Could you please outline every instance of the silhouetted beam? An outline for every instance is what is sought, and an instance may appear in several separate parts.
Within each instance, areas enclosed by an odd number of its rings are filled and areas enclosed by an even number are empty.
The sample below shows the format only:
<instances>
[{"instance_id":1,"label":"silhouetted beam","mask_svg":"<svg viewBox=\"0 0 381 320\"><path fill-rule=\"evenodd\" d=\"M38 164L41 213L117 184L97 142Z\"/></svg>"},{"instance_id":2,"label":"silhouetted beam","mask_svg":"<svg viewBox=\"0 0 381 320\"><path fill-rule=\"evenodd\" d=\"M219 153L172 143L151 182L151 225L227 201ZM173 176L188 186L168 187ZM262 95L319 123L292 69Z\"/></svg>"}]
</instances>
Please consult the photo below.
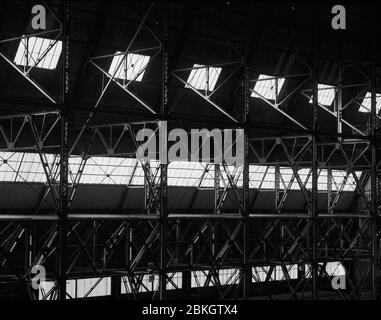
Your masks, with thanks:
<instances>
[{"instance_id":1,"label":"silhouetted beam","mask_svg":"<svg viewBox=\"0 0 381 320\"><path fill-rule=\"evenodd\" d=\"M159 220L159 216L155 214L124 214L102 213L68 213L68 220L98 220L96 219L105 220ZM171 213L168 215L168 219L173 220L199 220L197 219L206 220L238 220L242 219L242 215L229 213L225 214L216 214L212 211L209 213ZM57 215L53 214L0 214L0 220L19 221L54 221L58 220ZM249 218L252 219L310 219L312 215L300 213L276 214L266 213L262 213L250 213ZM320 219L351 219L355 218L360 219L371 219L371 215L365 215L348 213L330 214L324 214L320 213L318 217Z\"/></svg>"},{"instance_id":2,"label":"silhouetted beam","mask_svg":"<svg viewBox=\"0 0 381 320\"><path fill-rule=\"evenodd\" d=\"M102 1L97 12L96 18L96 22L95 26L94 31L89 37L89 41L87 43L87 51L83 58L81 62L82 67L79 73L79 77L73 93L71 98L76 100L76 102L80 101L82 89L84 84L86 74L88 69L89 63L88 63L91 56L94 55L96 49L99 44L99 39L103 29L104 23L103 15L107 12L108 5L103 1Z\"/></svg>"},{"instance_id":3,"label":"silhouetted beam","mask_svg":"<svg viewBox=\"0 0 381 320\"><path fill-rule=\"evenodd\" d=\"M254 48L250 48L250 53L247 58L248 63L252 60L259 48L259 43L261 43L261 39L266 31L267 25L269 18L269 14L267 8L264 8L261 15L261 19L258 20L253 28L249 27L251 31L250 34L251 36L249 40L250 46L254 43ZM235 78L237 80L237 84L235 87L227 108L228 112L231 113L237 100L241 93L241 88L243 88L244 68L241 69L237 74Z\"/></svg>"}]
</instances>

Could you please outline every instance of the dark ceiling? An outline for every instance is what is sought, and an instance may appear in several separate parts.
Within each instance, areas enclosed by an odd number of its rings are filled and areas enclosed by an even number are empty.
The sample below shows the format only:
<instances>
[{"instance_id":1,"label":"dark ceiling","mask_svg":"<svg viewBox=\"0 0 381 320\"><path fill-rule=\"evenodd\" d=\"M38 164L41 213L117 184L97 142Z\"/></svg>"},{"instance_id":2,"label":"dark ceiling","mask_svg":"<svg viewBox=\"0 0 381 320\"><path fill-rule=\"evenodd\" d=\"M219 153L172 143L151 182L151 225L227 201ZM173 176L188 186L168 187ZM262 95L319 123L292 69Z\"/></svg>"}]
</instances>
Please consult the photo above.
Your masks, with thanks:
<instances>
[{"instance_id":1,"label":"dark ceiling","mask_svg":"<svg viewBox=\"0 0 381 320\"><path fill-rule=\"evenodd\" d=\"M348 30L336 31L331 29L331 6L292 2L279 4L235 2L210 2L186 3L168 2L169 118L176 120L173 125L186 127L232 126L231 121L225 116L187 88L171 74L174 70L192 67L193 63L206 64L218 64L240 60L239 52L244 53L247 36L249 40L250 79L255 80L260 73L282 76L308 72L307 65L312 65L313 20L317 27L317 53L319 57L319 82L333 85L337 84L337 70L338 62L348 65L343 74L343 83L348 84L364 83L365 78L354 66L368 72L372 60L371 47L373 42L378 52L379 46L374 40L380 31L373 28L374 23L369 15L373 12L366 6L351 4L346 5ZM101 72L88 62L90 57L113 54L118 50L125 51L150 4L146 2L72 2L71 4L70 39L70 61L71 79L70 124L73 133L82 125L98 99L105 81ZM0 113L4 115L57 109L4 61L0 59ZM157 118L113 83L103 98L91 124L105 124ZM217 85L230 77L211 99L241 122L243 115L243 68L231 65L223 67ZM251 98L250 102L252 135L258 136L284 133L288 129L298 131L297 127L282 114L259 99ZM0 10L0 40L31 33L29 25L32 2L16 1L2 1ZM160 55L148 65L142 81L131 84L131 89L155 110L160 110L161 98L162 61ZM302 90L311 89L311 80L307 82L280 108L310 129L312 108L306 97L301 94ZM161 3L155 3L146 23L130 49L137 50L152 46L155 42L150 30L159 37L161 36ZM53 96L59 98L62 75L60 67L55 70L34 69L30 75ZM344 119L361 128L366 128L369 115L358 112L359 105L352 103L343 112ZM319 110L319 131L330 132L335 130L336 119L324 110ZM19 40L0 44L0 51L12 60L15 56ZM281 94L284 97L300 85L302 78L287 79ZM359 92L359 88L343 89L344 102L350 100ZM58 16L62 15L61 2L53 1L49 4ZM106 67L112 62L108 59L99 60L99 65ZM352 130L344 125L344 133L353 134ZM54 20L50 18L47 24L54 28Z\"/></svg>"}]
</instances>

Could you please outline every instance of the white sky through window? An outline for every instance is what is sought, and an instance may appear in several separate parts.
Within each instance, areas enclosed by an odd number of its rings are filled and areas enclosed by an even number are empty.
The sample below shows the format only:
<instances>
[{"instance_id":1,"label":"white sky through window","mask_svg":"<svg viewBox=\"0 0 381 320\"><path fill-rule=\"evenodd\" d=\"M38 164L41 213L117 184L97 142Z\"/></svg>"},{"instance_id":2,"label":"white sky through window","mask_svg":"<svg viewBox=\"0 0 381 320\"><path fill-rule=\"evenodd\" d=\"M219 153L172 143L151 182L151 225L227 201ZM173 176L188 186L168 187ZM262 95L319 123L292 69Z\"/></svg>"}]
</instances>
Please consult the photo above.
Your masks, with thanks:
<instances>
[{"instance_id":1,"label":"white sky through window","mask_svg":"<svg viewBox=\"0 0 381 320\"><path fill-rule=\"evenodd\" d=\"M334 100L335 96L335 87L333 86L322 84L318 84L318 102L322 105L327 106L331 106ZM309 101L309 103L312 103L312 96Z\"/></svg>"},{"instance_id":2,"label":"white sky through window","mask_svg":"<svg viewBox=\"0 0 381 320\"><path fill-rule=\"evenodd\" d=\"M88 297L92 297L109 296L111 293L111 277L105 277L103 278L94 278L74 279L70 279L66 280L66 291L68 295L65 299L72 299ZM39 292L39 300L43 300L45 295L53 288L55 284L54 281L42 281L40 285Z\"/></svg>"},{"instance_id":3,"label":"white sky through window","mask_svg":"<svg viewBox=\"0 0 381 320\"><path fill-rule=\"evenodd\" d=\"M198 90L213 91L217 82L219 76L223 68L213 67L205 67L204 65L194 64L187 81L186 89L192 87Z\"/></svg>"},{"instance_id":4,"label":"white sky through window","mask_svg":"<svg viewBox=\"0 0 381 320\"><path fill-rule=\"evenodd\" d=\"M94 157L88 159L81 176L80 184L111 185L121 185L144 186L144 173L140 163L135 158L107 157ZM46 176L37 153L7 152L0 152L0 181L7 182L27 182L46 183ZM214 187L214 165L203 162L174 161L168 165L168 185L173 186L210 188ZM257 165L251 164L249 170L250 188L265 190L271 190L275 188L275 171L274 166ZM351 173L345 182L346 170L332 170L332 190L337 192L345 181L343 191L354 191L356 186L355 180ZM280 173L282 178L281 189L286 189L292 179L291 190L300 190L300 186L293 175L292 168L280 167ZM81 158L74 156L69 158L69 183L73 182L79 170ZM327 191L327 169L321 169L318 176L318 191ZM300 179L306 184L306 188L310 189L312 185L312 180L309 168L301 168L299 172ZM46 158L51 169L58 168L59 162L59 155L47 154ZM237 186L242 188L242 171L237 171ZM158 170L159 161L150 161L151 171ZM222 178L227 182L225 171L221 170ZM228 166L229 172L233 174L233 166ZM357 178L360 178L361 171L356 171ZM59 174L55 180L59 181Z\"/></svg>"},{"instance_id":5,"label":"white sky through window","mask_svg":"<svg viewBox=\"0 0 381 320\"><path fill-rule=\"evenodd\" d=\"M115 78L126 80L134 80L139 82L142 81L143 76L145 72L145 69L149 61L150 56L143 55L131 53L128 53L126 57L123 59L123 54L119 50L113 58L111 65L108 72L112 75L115 73ZM122 58L124 62L121 62Z\"/></svg>"},{"instance_id":6,"label":"white sky through window","mask_svg":"<svg viewBox=\"0 0 381 320\"><path fill-rule=\"evenodd\" d=\"M28 37L30 38L25 38L20 41L14 61L18 65L41 68L46 69L55 69L56 67L62 51L62 42L58 40L52 40L43 38L35 37Z\"/></svg>"},{"instance_id":7,"label":"white sky through window","mask_svg":"<svg viewBox=\"0 0 381 320\"><path fill-rule=\"evenodd\" d=\"M371 112L371 92L367 92L363 100L359 109L359 113L360 112L368 113ZM381 105L381 94L377 93L376 94L376 111L377 113L380 111Z\"/></svg>"},{"instance_id":8,"label":"white sky through window","mask_svg":"<svg viewBox=\"0 0 381 320\"><path fill-rule=\"evenodd\" d=\"M275 99L279 94L285 81L285 78L279 78L275 79L275 77L267 75L261 74L260 74L258 79L254 87L254 92L252 92L251 96L254 97L259 97L261 96L267 99L271 100L275 100ZM275 92L276 90L276 85L277 87L277 93Z\"/></svg>"}]
</instances>

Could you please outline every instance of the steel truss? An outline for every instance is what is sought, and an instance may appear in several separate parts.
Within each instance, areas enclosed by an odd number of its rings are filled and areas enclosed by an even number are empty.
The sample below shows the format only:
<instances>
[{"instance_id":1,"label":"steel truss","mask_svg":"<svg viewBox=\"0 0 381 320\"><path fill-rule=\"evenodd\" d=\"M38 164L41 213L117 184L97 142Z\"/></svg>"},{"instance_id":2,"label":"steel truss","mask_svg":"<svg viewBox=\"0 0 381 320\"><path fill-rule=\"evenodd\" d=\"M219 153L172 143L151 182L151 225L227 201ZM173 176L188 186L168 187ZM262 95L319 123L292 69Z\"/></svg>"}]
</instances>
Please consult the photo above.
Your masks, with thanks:
<instances>
[{"instance_id":1,"label":"steel truss","mask_svg":"<svg viewBox=\"0 0 381 320\"><path fill-rule=\"evenodd\" d=\"M174 297L167 288L169 283L186 294L202 292L221 298L247 298L260 295L274 298L283 292L296 299L310 298L317 299L323 292L332 291L341 299L370 297L377 299L379 208L379 190L380 160L377 153L376 74L365 76L372 95L369 129L366 133L344 119L341 113L351 101L344 102L342 98L341 67L340 63L334 112L318 102L318 60L315 46L312 66L306 65L307 73L283 76L303 79L282 101L260 98L306 132L300 135L276 137L249 137L250 96L253 91L250 69L250 27L246 27L246 46L242 53L229 43L240 60L205 66L205 68L233 65L237 68L214 90L203 93L188 84L179 74L193 69L173 70L171 74L186 85L196 94L245 130L245 154L243 166L232 171L225 163L208 165L214 167L214 209L206 213L195 213L192 209L199 187L195 191L188 213L172 211L168 207L168 164L161 163L155 170L149 162L139 161L144 173L144 211L135 213L113 212L77 212L71 207L79 188L83 171L90 156L133 156L139 145L136 140L137 129L148 125L158 129L160 121L134 122L92 126L91 120L111 83L115 83L161 121L168 118L168 20L166 4L162 8L162 35L158 35L148 26L152 5L147 11L123 55L151 50L162 59L162 100L158 109L148 105L128 88L132 81L120 81L96 64L98 60L115 56L94 57L89 60L108 80L83 126L74 135L73 144L69 140L68 110L70 103L70 87L65 86L69 81L70 5L64 4L62 18L57 38L62 37L64 51L62 89L62 101L57 102L29 77L29 70L18 71L56 106L58 111L0 117L0 151L21 152L32 151L38 153L47 181L35 211L31 213L9 214L0 210L0 280L23 284L30 299L38 299L38 293L30 288L33 266L40 264L47 268L47 279L56 282L51 290L42 293L42 299L70 299L66 289L66 280L93 277L111 277L112 297L120 296L123 285L128 298L150 297L155 300ZM244 88L243 121L239 120L211 99L213 94L238 71L242 71ZM255 208L260 188L251 190L249 164L274 166L274 200L272 210L260 211ZM308 128L281 108L285 101L298 93L311 98L303 89L307 83L312 88L312 127ZM333 261L340 261L347 271L347 291L332 290L326 264ZM337 118L337 135L324 140L319 136L317 111L320 107ZM356 183L351 211L345 212L336 209L345 185L351 176ZM153 36L158 46L133 51L132 46L143 27ZM295 182L304 200L303 207L300 211L284 209ZM325 209L320 208L318 178L320 170L327 170L327 196ZM157 287L150 291L143 279L146 274L159 277ZM70 157L81 157L78 172L70 174L68 165ZM353 139L342 138L342 124L352 128L358 137ZM332 171L345 170L346 174L340 185L334 181ZM220 272L225 269L235 269L226 283L221 281ZM285 282L274 281L272 274L280 266ZM283 167L292 169L292 177L286 185L282 172ZM174 277L179 271L182 275L182 287L175 284ZM54 152L57 156L53 164L49 164L45 156ZM224 207L228 198L235 206L234 213ZM291 265L298 265L298 279L291 275ZM263 269L266 278L260 284L258 267ZM308 168L307 177L302 178L301 169ZM204 274L202 282L196 275L200 270ZM22 266L14 257L24 257ZM42 209L45 202L49 202L48 210ZM160 148L167 149L166 138ZM99 282L84 295L89 295ZM9 64L14 63L0 54ZM124 198L129 197L127 188Z\"/></svg>"}]
</instances>

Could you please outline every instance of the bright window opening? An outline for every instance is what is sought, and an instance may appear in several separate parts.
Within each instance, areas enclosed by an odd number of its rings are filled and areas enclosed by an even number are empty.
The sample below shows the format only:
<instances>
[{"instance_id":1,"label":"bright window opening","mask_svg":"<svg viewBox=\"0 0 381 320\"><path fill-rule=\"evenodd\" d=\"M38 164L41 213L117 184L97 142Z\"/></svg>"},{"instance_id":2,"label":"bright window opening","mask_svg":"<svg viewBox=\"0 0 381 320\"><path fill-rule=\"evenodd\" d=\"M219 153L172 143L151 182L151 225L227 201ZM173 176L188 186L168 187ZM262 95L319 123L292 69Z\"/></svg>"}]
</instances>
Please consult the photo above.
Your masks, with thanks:
<instances>
[{"instance_id":1,"label":"bright window opening","mask_svg":"<svg viewBox=\"0 0 381 320\"><path fill-rule=\"evenodd\" d=\"M336 262L327 262L325 270L329 276L345 276L346 274L344 266L340 263L342 262L338 262L334 261ZM305 266L305 278L312 278L312 270L311 265L307 264ZM324 265L322 264L324 263L319 263L320 266Z\"/></svg>"},{"instance_id":2,"label":"bright window opening","mask_svg":"<svg viewBox=\"0 0 381 320\"><path fill-rule=\"evenodd\" d=\"M328 262L326 266L326 271L329 275L330 276L341 276L346 275L345 269L341 263L342 262Z\"/></svg>"},{"instance_id":3,"label":"bright window opening","mask_svg":"<svg viewBox=\"0 0 381 320\"><path fill-rule=\"evenodd\" d=\"M323 84L318 84L318 103L325 106L331 106L334 100L335 96L335 88L336 87ZM312 96L309 101L309 103L312 103Z\"/></svg>"},{"instance_id":4,"label":"bright window opening","mask_svg":"<svg viewBox=\"0 0 381 320\"><path fill-rule=\"evenodd\" d=\"M363 100L359 109L359 113L360 112L368 113L371 112L371 92L367 92ZM376 111L377 113L380 111L381 107L381 94L376 93Z\"/></svg>"},{"instance_id":5,"label":"bright window opening","mask_svg":"<svg viewBox=\"0 0 381 320\"><path fill-rule=\"evenodd\" d=\"M101 157L94 156L88 159L83 169L79 184L144 186L144 172L140 163L135 158ZM38 154L34 153L10 152L0 152L0 182L25 182L46 183L46 176ZM202 162L175 161L170 163L168 169L168 186L175 186L207 188L213 188L215 181L215 168L214 164ZM262 190L275 190L275 166L249 165L249 187ZM345 170L332 170L332 176L331 185L332 191L355 191L356 181L352 174L348 175ZM289 186L291 190L300 190L300 186L290 167L280 167L280 189L285 191ZM81 157L74 156L69 158L69 183L78 182L77 178L81 165ZM56 182L59 182L59 155L46 154L46 160ZM298 169L299 177L307 189L312 189L312 181L311 168ZM318 190L324 192L328 190L327 169L320 169L318 173ZM242 170L234 171L234 166L227 166L230 175L234 175L233 180L237 183L237 187L242 187ZM159 161L150 161L151 173L157 183L160 176ZM222 166L220 166L221 174L220 186L228 185L228 177ZM362 173L361 171L355 171L358 180Z\"/></svg>"},{"instance_id":6,"label":"bright window opening","mask_svg":"<svg viewBox=\"0 0 381 320\"><path fill-rule=\"evenodd\" d=\"M252 282L265 282L269 272L270 272L270 266L257 266L252 268ZM282 266L278 265L272 269L271 277L270 275L269 281L285 281L287 278L285 273L283 270ZM298 266L297 264L294 264L290 265L285 265L288 275L291 280L296 279L298 279Z\"/></svg>"},{"instance_id":7,"label":"bright window opening","mask_svg":"<svg viewBox=\"0 0 381 320\"><path fill-rule=\"evenodd\" d=\"M278 96L280 92L285 81L285 78L277 78L267 75L261 74L258 79L254 87L254 93L253 91L251 95L252 97L256 97L258 98L262 96L263 97L270 100L275 100Z\"/></svg>"},{"instance_id":8,"label":"bright window opening","mask_svg":"<svg viewBox=\"0 0 381 320\"><path fill-rule=\"evenodd\" d=\"M193 162L177 161L169 164L168 175L168 184L175 186L183 186L194 187L198 185L202 181L200 181L205 175L204 173L205 169L202 163L198 162Z\"/></svg>"},{"instance_id":9,"label":"bright window opening","mask_svg":"<svg viewBox=\"0 0 381 320\"><path fill-rule=\"evenodd\" d=\"M109 74L113 76L115 72L115 78L123 80L131 80L141 82L145 71L146 67L148 64L150 56L140 55L141 54L128 53L126 57L123 58L122 52L118 51L113 58L111 65L109 69Z\"/></svg>"},{"instance_id":10,"label":"bright window opening","mask_svg":"<svg viewBox=\"0 0 381 320\"><path fill-rule=\"evenodd\" d=\"M208 277L209 271L207 270L199 270L197 271L192 271L191 280L191 286L192 288L199 287L204 287L206 283ZM216 279L212 276L211 275L210 280L208 286L212 286L216 285L215 280Z\"/></svg>"},{"instance_id":11,"label":"bright window opening","mask_svg":"<svg viewBox=\"0 0 381 320\"><path fill-rule=\"evenodd\" d=\"M138 292L150 292L157 291L159 287L159 274L142 274L137 276L134 278L135 284L138 288ZM167 274L167 278L166 289L169 290L176 290L182 288L182 272L173 272ZM121 294L132 293L132 287L129 278L125 276L121 276Z\"/></svg>"},{"instance_id":12,"label":"bright window opening","mask_svg":"<svg viewBox=\"0 0 381 320\"><path fill-rule=\"evenodd\" d=\"M118 185L123 184L128 184L133 173L137 160L129 158L105 157L92 157L87 160L83 170L80 182L86 184L114 184ZM70 176L74 178L80 169L81 159L78 157L71 157L69 163Z\"/></svg>"},{"instance_id":13,"label":"bright window opening","mask_svg":"<svg viewBox=\"0 0 381 320\"><path fill-rule=\"evenodd\" d=\"M174 272L166 275L169 277L167 278L166 289L168 290L172 290L181 289L182 287L182 273L180 272Z\"/></svg>"},{"instance_id":14,"label":"bright window opening","mask_svg":"<svg viewBox=\"0 0 381 320\"><path fill-rule=\"evenodd\" d=\"M103 278L97 278L75 279L71 279L66 281L66 299L86 298L91 297L95 297L106 296L111 295L111 277L105 277ZM39 290L39 300L42 300L46 297L49 301L55 282L53 281L42 281Z\"/></svg>"},{"instance_id":15,"label":"bright window opening","mask_svg":"<svg viewBox=\"0 0 381 320\"><path fill-rule=\"evenodd\" d=\"M54 287L55 282L53 281L41 281L39 289L39 300L50 299L47 297L50 297L52 293L52 291ZM66 281L66 284L70 286L70 281Z\"/></svg>"},{"instance_id":16,"label":"bright window opening","mask_svg":"<svg viewBox=\"0 0 381 320\"><path fill-rule=\"evenodd\" d=\"M139 293L146 292L150 292L157 291L159 286L159 275L157 274L142 274L135 277L135 285L137 286L138 290ZM121 280L121 292L122 294L131 293L132 289L131 284L128 278L129 277L122 277Z\"/></svg>"},{"instance_id":17,"label":"bright window opening","mask_svg":"<svg viewBox=\"0 0 381 320\"><path fill-rule=\"evenodd\" d=\"M98 278L80 279L76 280L76 298L106 296L111 294L111 280L110 276L105 278Z\"/></svg>"},{"instance_id":18,"label":"bright window opening","mask_svg":"<svg viewBox=\"0 0 381 320\"><path fill-rule=\"evenodd\" d=\"M210 92L214 90L216 84L219 76L223 68L213 67L207 67L204 65L194 64L187 81L185 88L193 87L194 89L206 91Z\"/></svg>"},{"instance_id":19,"label":"bright window opening","mask_svg":"<svg viewBox=\"0 0 381 320\"><path fill-rule=\"evenodd\" d=\"M276 281L282 281L287 279L286 273L283 270L282 266L276 266L273 270L272 278ZM294 264L295 265L285 265L285 269L287 270L288 275L291 280L293 279L297 279L298 277L298 265Z\"/></svg>"},{"instance_id":20,"label":"bright window opening","mask_svg":"<svg viewBox=\"0 0 381 320\"><path fill-rule=\"evenodd\" d=\"M239 283L240 273L239 269L233 268L231 269L221 269L218 271L220 284L223 285L231 285Z\"/></svg>"},{"instance_id":21,"label":"bright window opening","mask_svg":"<svg viewBox=\"0 0 381 320\"><path fill-rule=\"evenodd\" d=\"M18 65L47 69L51 70L56 68L62 49L62 41L48 39L35 37L29 37L21 40L18 47L14 62Z\"/></svg>"},{"instance_id":22,"label":"bright window opening","mask_svg":"<svg viewBox=\"0 0 381 320\"><path fill-rule=\"evenodd\" d=\"M263 282L265 281L270 268L269 266L257 266L252 268L252 282Z\"/></svg>"}]
</instances>

